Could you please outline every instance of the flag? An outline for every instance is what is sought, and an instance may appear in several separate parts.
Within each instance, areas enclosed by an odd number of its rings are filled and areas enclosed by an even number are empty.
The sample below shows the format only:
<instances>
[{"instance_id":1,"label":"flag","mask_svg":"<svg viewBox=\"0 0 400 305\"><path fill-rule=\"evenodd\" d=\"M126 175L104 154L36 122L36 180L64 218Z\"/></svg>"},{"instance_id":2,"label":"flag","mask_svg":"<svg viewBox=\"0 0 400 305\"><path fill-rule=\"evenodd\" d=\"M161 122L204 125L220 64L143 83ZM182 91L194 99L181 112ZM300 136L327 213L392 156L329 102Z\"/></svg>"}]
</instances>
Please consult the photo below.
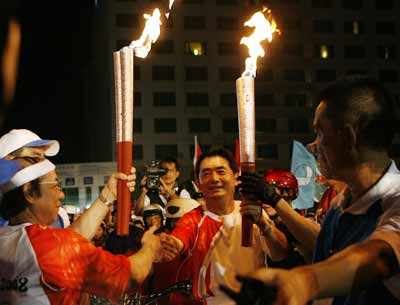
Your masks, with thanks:
<instances>
[{"instance_id":1,"label":"flag","mask_svg":"<svg viewBox=\"0 0 400 305\"><path fill-rule=\"evenodd\" d=\"M234 152L234 158L238 166L240 166L240 143L238 138L235 139Z\"/></svg>"},{"instance_id":2,"label":"flag","mask_svg":"<svg viewBox=\"0 0 400 305\"><path fill-rule=\"evenodd\" d=\"M303 144L297 141L293 141L293 147L291 163L291 171L296 177L298 181L299 187L299 193L297 199L293 201L293 206L298 209L305 209L310 208L314 206L314 201L320 198L315 198L316 192L319 187L319 185L317 189L315 178L320 175L317 167L317 163L314 157L303 145Z\"/></svg>"},{"instance_id":3,"label":"flag","mask_svg":"<svg viewBox=\"0 0 400 305\"><path fill-rule=\"evenodd\" d=\"M194 151L193 162L193 166L194 168L199 157L202 153L202 151L197 139L197 135L195 136L194 137Z\"/></svg>"}]
</instances>

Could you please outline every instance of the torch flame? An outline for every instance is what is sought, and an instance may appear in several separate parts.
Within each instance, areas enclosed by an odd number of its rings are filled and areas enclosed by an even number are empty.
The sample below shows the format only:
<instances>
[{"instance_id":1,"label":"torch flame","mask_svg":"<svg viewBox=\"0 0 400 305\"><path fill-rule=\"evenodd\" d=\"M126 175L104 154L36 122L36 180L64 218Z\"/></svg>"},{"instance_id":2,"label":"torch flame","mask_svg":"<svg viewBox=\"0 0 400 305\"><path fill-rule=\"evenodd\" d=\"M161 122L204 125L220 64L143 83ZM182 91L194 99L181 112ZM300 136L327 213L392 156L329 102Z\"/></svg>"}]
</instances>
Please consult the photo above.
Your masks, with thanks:
<instances>
[{"instance_id":1,"label":"torch flame","mask_svg":"<svg viewBox=\"0 0 400 305\"><path fill-rule=\"evenodd\" d=\"M247 46L249 51L249 57L245 61L245 70L242 74L243 77L249 76L254 77L256 76L257 61L258 57L264 57L265 53L261 44L266 38L270 43L273 39L273 35L275 32L280 33L275 22L272 18L271 11L264 8L263 10L257 12L248 20L244 24L245 26L254 28L253 33L249 36L241 38L240 44L243 44ZM267 13L270 18L268 20L263 13L267 10Z\"/></svg>"},{"instance_id":2,"label":"torch flame","mask_svg":"<svg viewBox=\"0 0 400 305\"><path fill-rule=\"evenodd\" d=\"M160 34L160 28L162 23L160 18L161 16L160 10L157 8L154 10L152 15L146 14L143 15L146 20L144 29L139 39L131 42L128 48L133 48L137 57L143 58L147 57L148 53L150 52L152 43L156 42Z\"/></svg>"},{"instance_id":3,"label":"torch flame","mask_svg":"<svg viewBox=\"0 0 400 305\"><path fill-rule=\"evenodd\" d=\"M165 15L168 20L170 13L170 12L172 8L172 6L174 2L174 0L169 0L169 7L168 11Z\"/></svg>"}]
</instances>

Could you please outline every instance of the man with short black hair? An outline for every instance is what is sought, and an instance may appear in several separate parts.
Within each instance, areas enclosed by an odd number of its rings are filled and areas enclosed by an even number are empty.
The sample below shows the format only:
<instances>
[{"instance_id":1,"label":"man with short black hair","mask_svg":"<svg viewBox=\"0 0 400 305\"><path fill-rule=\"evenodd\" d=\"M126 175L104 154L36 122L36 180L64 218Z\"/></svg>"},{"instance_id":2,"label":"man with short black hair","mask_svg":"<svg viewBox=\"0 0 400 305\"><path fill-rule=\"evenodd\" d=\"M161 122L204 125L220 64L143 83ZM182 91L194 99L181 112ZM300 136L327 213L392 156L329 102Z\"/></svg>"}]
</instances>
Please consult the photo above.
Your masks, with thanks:
<instances>
[{"instance_id":1,"label":"man with short black hair","mask_svg":"<svg viewBox=\"0 0 400 305\"><path fill-rule=\"evenodd\" d=\"M204 196L205 204L198 207L183 216L177 223L171 235L161 235L166 260L171 260L181 255L183 263L178 270L177 280L191 279L193 283L193 293L195 302L180 294L174 295L172 304L216 304L221 305L232 304L232 301L219 291L219 285L224 284L233 289L238 290L240 285L234 278L235 273L251 272L265 265L266 261L265 253L269 253L272 259L280 259L286 256L288 248L286 239L283 233L270 226L269 218L259 205L245 204L234 200L235 189L238 183L237 178L239 174L238 166L230 153L222 148L202 154L198 159L195 169L196 178L200 189ZM251 217L254 223L252 246L244 248L241 244L242 220L242 213Z\"/></svg>"},{"instance_id":2,"label":"man with short black hair","mask_svg":"<svg viewBox=\"0 0 400 305\"><path fill-rule=\"evenodd\" d=\"M395 133L397 123L393 101L384 87L376 81L366 78L348 78L332 84L322 91L319 97L313 124L316 134L314 147L322 174L329 179L337 179L348 184L348 191L341 192L334 199L315 240L314 265L297 268L290 271L274 270L260 270L251 275L278 289L276 304L306 304L309 300L325 297L334 297L334 305L400 304L400 172L387 154ZM243 177L242 191L264 199L270 199L267 193L273 186L256 182L252 184L247 177ZM278 209L287 204L282 200L272 200ZM298 223L298 230L306 232L307 227L306 223Z\"/></svg>"}]
</instances>

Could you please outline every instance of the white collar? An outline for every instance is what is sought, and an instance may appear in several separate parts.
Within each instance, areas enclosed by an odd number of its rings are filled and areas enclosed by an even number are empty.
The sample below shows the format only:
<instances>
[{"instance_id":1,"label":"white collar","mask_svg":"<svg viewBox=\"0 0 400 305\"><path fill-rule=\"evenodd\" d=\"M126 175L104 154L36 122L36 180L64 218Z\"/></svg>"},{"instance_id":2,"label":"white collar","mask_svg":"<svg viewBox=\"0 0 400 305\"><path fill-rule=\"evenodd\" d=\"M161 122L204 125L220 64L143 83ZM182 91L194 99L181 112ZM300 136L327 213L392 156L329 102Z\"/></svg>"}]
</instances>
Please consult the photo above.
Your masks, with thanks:
<instances>
[{"instance_id":1,"label":"white collar","mask_svg":"<svg viewBox=\"0 0 400 305\"><path fill-rule=\"evenodd\" d=\"M369 207L373 204L378 200L384 201L388 198L393 197L395 194L397 197L400 192L400 172L397 168L395 162L392 160L389 167L385 173L376 184L361 197L344 210L352 214L365 214Z\"/></svg>"}]
</instances>

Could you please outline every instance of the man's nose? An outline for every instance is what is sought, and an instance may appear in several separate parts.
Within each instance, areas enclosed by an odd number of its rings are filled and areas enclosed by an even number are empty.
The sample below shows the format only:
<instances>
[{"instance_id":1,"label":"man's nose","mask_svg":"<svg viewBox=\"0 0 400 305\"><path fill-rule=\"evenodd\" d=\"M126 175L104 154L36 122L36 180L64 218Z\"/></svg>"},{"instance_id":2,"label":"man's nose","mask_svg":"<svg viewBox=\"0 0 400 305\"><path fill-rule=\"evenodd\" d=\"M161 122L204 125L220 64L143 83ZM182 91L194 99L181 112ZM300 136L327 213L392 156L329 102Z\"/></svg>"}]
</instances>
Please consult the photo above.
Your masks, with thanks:
<instances>
[{"instance_id":1,"label":"man's nose","mask_svg":"<svg viewBox=\"0 0 400 305\"><path fill-rule=\"evenodd\" d=\"M219 177L218 173L214 172L212 172L211 175L211 181L219 181Z\"/></svg>"},{"instance_id":2,"label":"man's nose","mask_svg":"<svg viewBox=\"0 0 400 305\"><path fill-rule=\"evenodd\" d=\"M306 145L307 150L312 154L315 156L317 156L318 152L318 145L317 140L314 140L314 141Z\"/></svg>"},{"instance_id":3,"label":"man's nose","mask_svg":"<svg viewBox=\"0 0 400 305\"><path fill-rule=\"evenodd\" d=\"M64 191L61 190L59 193L60 193L59 196L59 198L61 201L65 199L65 195Z\"/></svg>"}]
</instances>

